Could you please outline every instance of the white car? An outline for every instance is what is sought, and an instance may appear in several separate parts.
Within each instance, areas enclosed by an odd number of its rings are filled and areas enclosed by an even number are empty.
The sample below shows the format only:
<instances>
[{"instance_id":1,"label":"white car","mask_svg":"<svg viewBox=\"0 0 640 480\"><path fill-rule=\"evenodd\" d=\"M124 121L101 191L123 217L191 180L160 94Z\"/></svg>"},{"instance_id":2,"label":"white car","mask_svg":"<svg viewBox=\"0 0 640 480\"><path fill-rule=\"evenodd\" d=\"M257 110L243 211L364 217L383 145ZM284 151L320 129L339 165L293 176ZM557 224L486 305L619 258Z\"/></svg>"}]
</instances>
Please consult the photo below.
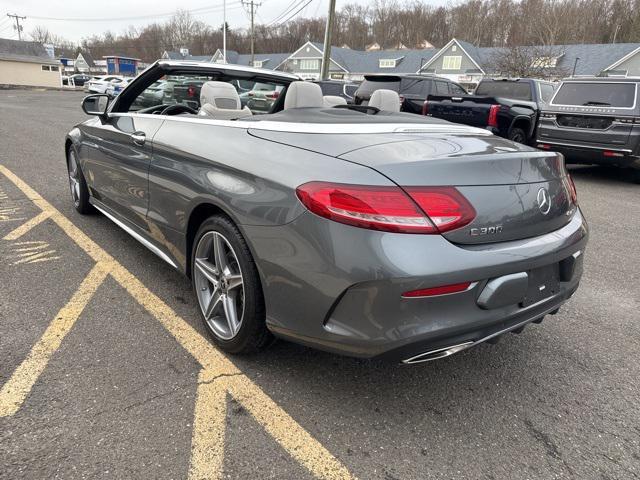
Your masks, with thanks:
<instances>
[{"instance_id":1,"label":"white car","mask_svg":"<svg viewBox=\"0 0 640 480\"><path fill-rule=\"evenodd\" d=\"M104 94L109 86L121 83L125 79L121 76L115 76L97 76L85 83L85 90L89 92L95 93L99 93Z\"/></svg>"},{"instance_id":2,"label":"white car","mask_svg":"<svg viewBox=\"0 0 640 480\"><path fill-rule=\"evenodd\" d=\"M106 89L105 93L111 97L115 97L131 82L132 78L124 78L121 82L115 83L109 83Z\"/></svg>"}]
</instances>

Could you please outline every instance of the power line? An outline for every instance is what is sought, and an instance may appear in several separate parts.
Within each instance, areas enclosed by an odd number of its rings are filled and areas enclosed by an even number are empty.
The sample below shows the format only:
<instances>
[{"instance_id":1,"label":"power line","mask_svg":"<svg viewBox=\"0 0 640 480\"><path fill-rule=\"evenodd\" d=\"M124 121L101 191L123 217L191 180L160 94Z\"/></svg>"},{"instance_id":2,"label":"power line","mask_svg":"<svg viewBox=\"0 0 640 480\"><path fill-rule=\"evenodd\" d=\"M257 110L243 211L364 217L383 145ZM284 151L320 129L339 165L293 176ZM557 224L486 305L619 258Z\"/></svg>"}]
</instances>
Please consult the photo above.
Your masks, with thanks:
<instances>
[{"instance_id":1,"label":"power line","mask_svg":"<svg viewBox=\"0 0 640 480\"><path fill-rule=\"evenodd\" d=\"M291 20L295 17L306 7L312 2L315 0L308 0L297 10L292 14L285 19L281 20L276 26L279 26Z\"/></svg>"},{"instance_id":2,"label":"power line","mask_svg":"<svg viewBox=\"0 0 640 480\"><path fill-rule=\"evenodd\" d=\"M38 16L29 16L30 19L52 21L77 22L96 22L119 21L141 20L165 17L174 15L178 12L175 11L157 14L126 17L122 17L104 18L105 17L81 18L48 17ZM217 5L186 10L185 11L190 14L197 13L209 13L215 11L222 11L224 4L217 4ZM237 0L230 3L239 3Z\"/></svg>"},{"instance_id":3,"label":"power line","mask_svg":"<svg viewBox=\"0 0 640 480\"><path fill-rule=\"evenodd\" d=\"M280 19L284 17L291 11L303 2L305 0L293 0L279 15L269 22L266 26L270 26L279 22Z\"/></svg>"}]
</instances>

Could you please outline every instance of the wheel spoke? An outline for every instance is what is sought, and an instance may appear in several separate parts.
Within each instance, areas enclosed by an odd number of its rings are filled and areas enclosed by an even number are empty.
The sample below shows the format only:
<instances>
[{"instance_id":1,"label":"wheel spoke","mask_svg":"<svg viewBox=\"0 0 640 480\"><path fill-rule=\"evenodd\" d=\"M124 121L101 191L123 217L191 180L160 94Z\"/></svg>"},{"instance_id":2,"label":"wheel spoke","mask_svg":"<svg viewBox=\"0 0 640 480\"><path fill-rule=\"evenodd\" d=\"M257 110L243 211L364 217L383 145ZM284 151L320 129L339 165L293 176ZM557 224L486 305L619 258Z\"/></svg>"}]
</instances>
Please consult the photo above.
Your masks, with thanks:
<instances>
[{"instance_id":1,"label":"wheel spoke","mask_svg":"<svg viewBox=\"0 0 640 480\"><path fill-rule=\"evenodd\" d=\"M221 301L223 296L218 288L215 288L211 296L210 300L205 312L205 319L208 320L210 319Z\"/></svg>"},{"instance_id":2,"label":"wheel spoke","mask_svg":"<svg viewBox=\"0 0 640 480\"><path fill-rule=\"evenodd\" d=\"M231 334L234 336L239 328L239 322L237 316L237 312L235 303L235 299L229 295L225 294L226 295L222 295L222 301L227 321Z\"/></svg>"},{"instance_id":3,"label":"wheel spoke","mask_svg":"<svg viewBox=\"0 0 640 480\"><path fill-rule=\"evenodd\" d=\"M217 269L211 263L204 259L200 258L196 258L195 263L196 267L201 274L210 282L217 288L218 284L218 278L217 280L218 273Z\"/></svg>"},{"instance_id":4,"label":"wheel spoke","mask_svg":"<svg viewBox=\"0 0 640 480\"><path fill-rule=\"evenodd\" d=\"M225 278L227 282L227 290L232 290L239 287L243 285L242 276L241 274L229 274L231 275L226 275Z\"/></svg>"},{"instance_id":5,"label":"wheel spoke","mask_svg":"<svg viewBox=\"0 0 640 480\"><path fill-rule=\"evenodd\" d=\"M219 272L224 272L227 268L228 265L225 248L225 241L221 235L214 233L213 243L214 257L215 263L217 268Z\"/></svg>"}]
</instances>

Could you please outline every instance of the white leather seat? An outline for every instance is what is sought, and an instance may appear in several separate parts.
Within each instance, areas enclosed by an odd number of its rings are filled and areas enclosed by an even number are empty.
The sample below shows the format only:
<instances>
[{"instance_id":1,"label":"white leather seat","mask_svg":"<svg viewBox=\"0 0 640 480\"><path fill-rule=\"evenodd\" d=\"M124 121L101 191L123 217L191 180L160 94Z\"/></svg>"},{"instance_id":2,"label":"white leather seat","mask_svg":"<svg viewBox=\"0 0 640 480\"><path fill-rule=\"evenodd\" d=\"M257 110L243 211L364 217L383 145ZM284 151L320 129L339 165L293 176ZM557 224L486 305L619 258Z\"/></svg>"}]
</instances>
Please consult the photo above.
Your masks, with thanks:
<instances>
[{"instance_id":1,"label":"white leather seat","mask_svg":"<svg viewBox=\"0 0 640 480\"><path fill-rule=\"evenodd\" d=\"M393 112L400 112L400 98L397 92L386 89L380 89L373 92L369 101L368 106L375 107L382 111Z\"/></svg>"},{"instance_id":2,"label":"white leather seat","mask_svg":"<svg viewBox=\"0 0 640 480\"><path fill-rule=\"evenodd\" d=\"M315 107L323 107L323 97L321 87L314 83L302 81L295 81L290 84L286 92L284 104L284 109Z\"/></svg>"},{"instance_id":3,"label":"white leather seat","mask_svg":"<svg viewBox=\"0 0 640 480\"><path fill-rule=\"evenodd\" d=\"M237 92L233 85L229 83L216 81L207 81L202 86L200 96L200 101L201 105L199 115L221 120L232 120L247 117L252 115L252 111L245 106L244 110L241 106L241 101Z\"/></svg>"},{"instance_id":4,"label":"white leather seat","mask_svg":"<svg viewBox=\"0 0 640 480\"><path fill-rule=\"evenodd\" d=\"M337 105L346 105L347 101L343 97L330 95L325 95L327 96L323 96L323 106L326 107L333 107Z\"/></svg>"}]
</instances>

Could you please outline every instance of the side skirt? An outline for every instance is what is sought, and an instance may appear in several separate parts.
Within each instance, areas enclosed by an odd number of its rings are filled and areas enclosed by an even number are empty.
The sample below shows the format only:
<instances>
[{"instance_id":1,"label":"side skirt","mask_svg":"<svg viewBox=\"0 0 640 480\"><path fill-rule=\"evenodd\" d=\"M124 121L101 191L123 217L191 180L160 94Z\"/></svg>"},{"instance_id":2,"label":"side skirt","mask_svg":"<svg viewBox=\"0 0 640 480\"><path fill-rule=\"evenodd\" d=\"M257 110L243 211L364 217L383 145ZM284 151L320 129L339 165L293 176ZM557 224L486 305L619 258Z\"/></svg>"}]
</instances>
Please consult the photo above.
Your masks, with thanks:
<instances>
[{"instance_id":1,"label":"side skirt","mask_svg":"<svg viewBox=\"0 0 640 480\"><path fill-rule=\"evenodd\" d=\"M178 266L168 255L144 235L136 228L129 225L125 220L118 218L118 215L99 201L92 197L90 197L90 203L99 211L118 226L151 251L174 268L180 270Z\"/></svg>"}]
</instances>

